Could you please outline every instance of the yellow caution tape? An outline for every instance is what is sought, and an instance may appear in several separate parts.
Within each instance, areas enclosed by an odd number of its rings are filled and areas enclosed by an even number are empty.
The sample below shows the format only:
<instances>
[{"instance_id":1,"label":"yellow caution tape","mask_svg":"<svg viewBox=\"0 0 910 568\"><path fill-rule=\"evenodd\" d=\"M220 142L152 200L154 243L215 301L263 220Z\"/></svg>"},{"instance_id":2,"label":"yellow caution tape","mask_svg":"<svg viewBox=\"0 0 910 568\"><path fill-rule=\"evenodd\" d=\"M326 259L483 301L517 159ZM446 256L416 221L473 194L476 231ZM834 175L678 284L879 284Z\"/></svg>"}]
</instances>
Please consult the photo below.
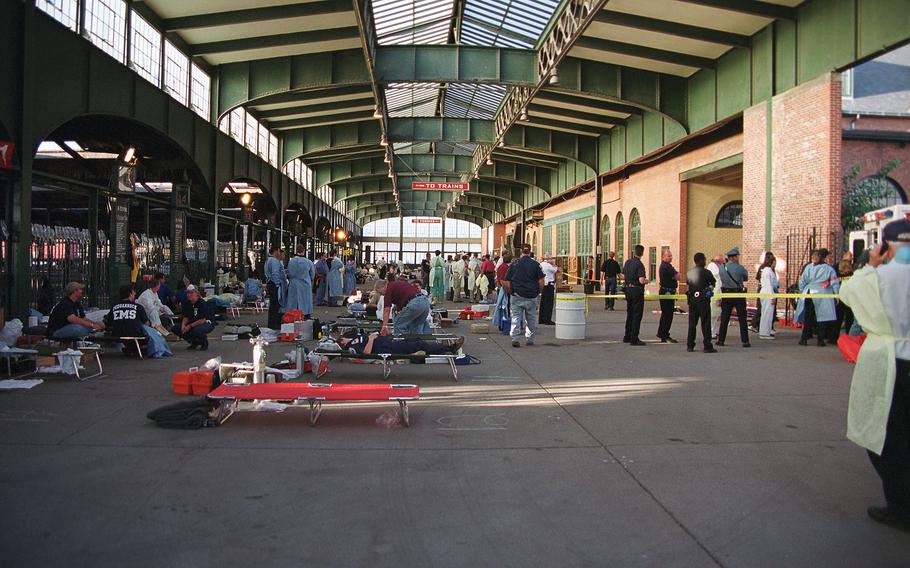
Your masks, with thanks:
<instances>
[{"instance_id":1,"label":"yellow caution tape","mask_svg":"<svg viewBox=\"0 0 910 568\"><path fill-rule=\"evenodd\" d=\"M749 299L753 298L768 299L776 299L780 298L795 299L805 298L822 299L826 298L839 299L839 294L808 294L788 293L770 294L748 293L716 293L709 299ZM689 297L684 294L666 295L646 294L644 300L663 300L661 299L685 300ZM585 296L588 298L602 298L625 299L626 295L622 294L606 295L600 294L593 294Z\"/></svg>"}]
</instances>

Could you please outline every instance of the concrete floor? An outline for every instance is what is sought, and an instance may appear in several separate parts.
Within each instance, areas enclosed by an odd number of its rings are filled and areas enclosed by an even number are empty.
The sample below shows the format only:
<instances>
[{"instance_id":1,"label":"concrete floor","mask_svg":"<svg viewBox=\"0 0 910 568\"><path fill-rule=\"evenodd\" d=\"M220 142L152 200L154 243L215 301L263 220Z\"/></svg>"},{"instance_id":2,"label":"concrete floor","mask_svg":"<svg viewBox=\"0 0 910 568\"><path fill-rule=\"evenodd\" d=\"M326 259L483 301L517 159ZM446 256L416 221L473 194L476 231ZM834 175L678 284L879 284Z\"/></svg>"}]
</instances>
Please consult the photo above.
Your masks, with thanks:
<instances>
[{"instance_id":1,"label":"concrete floor","mask_svg":"<svg viewBox=\"0 0 910 568\"><path fill-rule=\"evenodd\" d=\"M412 428L380 426L376 420L394 405L327 405L316 429L309 427L306 412L291 409L282 414L239 414L221 428L192 431L161 430L145 418L146 411L181 398L170 393L170 373L203 362L202 355L178 347L175 359L137 362L114 352L105 357L106 376L81 384L55 378L29 391L0 393L0 560L6 566L414 566L741 566L910 566L910 535L876 524L866 517L865 506L882 503L880 485L863 451L845 440L845 416L851 369L835 348L799 347L794 331L781 330L777 342L753 341L753 350L743 350L733 340L719 355L688 354L681 344L629 348L621 343L624 313L604 311L592 300L585 343L556 341L552 327L543 327L535 347L514 349L503 335L469 335L466 350L484 362L460 369L458 384L453 382L447 366L398 365L390 380L420 384L423 398L411 406ZM337 382L381 382L379 367L341 363L327 379ZM214 340L209 356L249 360L249 344ZM657 318L648 313L642 336L653 339ZM677 317L673 335L684 337L684 318ZM339 312L322 310L323 320Z\"/></svg>"}]
</instances>

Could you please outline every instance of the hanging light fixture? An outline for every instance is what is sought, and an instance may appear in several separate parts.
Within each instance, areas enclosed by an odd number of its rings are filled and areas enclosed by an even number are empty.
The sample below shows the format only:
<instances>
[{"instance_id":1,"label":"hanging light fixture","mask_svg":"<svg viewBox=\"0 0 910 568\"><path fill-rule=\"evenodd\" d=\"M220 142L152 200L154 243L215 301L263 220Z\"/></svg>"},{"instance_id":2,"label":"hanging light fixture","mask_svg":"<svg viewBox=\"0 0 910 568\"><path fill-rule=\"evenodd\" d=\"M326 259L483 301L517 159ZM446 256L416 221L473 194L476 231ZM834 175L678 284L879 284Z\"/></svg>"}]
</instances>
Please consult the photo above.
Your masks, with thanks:
<instances>
[{"instance_id":1,"label":"hanging light fixture","mask_svg":"<svg viewBox=\"0 0 910 568\"><path fill-rule=\"evenodd\" d=\"M488 157L486 161L486 165L489 166L493 166L494 164L494 163L491 157Z\"/></svg>"},{"instance_id":2,"label":"hanging light fixture","mask_svg":"<svg viewBox=\"0 0 910 568\"><path fill-rule=\"evenodd\" d=\"M557 85L559 82L559 78L557 70L556 71L555 67L551 74L549 80L549 84L552 85Z\"/></svg>"},{"instance_id":3,"label":"hanging light fixture","mask_svg":"<svg viewBox=\"0 0 910 568\"><path fill-rule=\"evenodd\" d=\"M521 111L519 119L521 121L528 121L529 119L527 108L523 108Z\"/></svg>"},{"instance_id":4,"label":"hanging light fixture","mask_svg":"<svg viewBox=\"0 0 910 568\"><path fill-rule=\"evenodd\" d=\"M376 105L374 111L373 118L376 119L381 119L383 118L383 114L379 105Z\"/></svg>"},{"instance_id":5,"label":"hanging light fixture","mask_svg":"<svg viewBox=\"0 0 910 568\"><path fill-rule=\"evenodd\" d=\"M388 141L386 137L384 136L383 135L380 141L380 145L383 147L388 147Z\"/></svg>"},{"instance_id":6,"label":"hanging light fixture","mask_svg":"<svg viewBox=\"0 0 910 568\"><path fill-rule=\"evenodd\" d=\"M249 193L245 193L240 196L240 201L242 205L247 206L252 202L252 195Z\"/></svg>"}]
</instances>

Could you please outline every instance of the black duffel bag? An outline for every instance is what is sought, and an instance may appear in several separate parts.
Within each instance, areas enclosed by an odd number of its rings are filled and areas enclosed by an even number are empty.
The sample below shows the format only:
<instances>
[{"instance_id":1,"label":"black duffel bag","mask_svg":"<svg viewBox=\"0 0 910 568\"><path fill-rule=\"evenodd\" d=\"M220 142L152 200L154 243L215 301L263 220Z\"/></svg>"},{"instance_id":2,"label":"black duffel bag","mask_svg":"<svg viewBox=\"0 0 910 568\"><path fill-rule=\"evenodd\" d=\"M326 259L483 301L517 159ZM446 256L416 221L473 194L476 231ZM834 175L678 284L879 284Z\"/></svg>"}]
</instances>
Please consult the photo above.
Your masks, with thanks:
<instances>
[{"instance_id":1,"label":"black duffel bag","mask_svg":"<svg viewBox=\"0 0 910 568\"><path fill-rule=\"evenodd\" d=\"M218 404L205 397L166 405L153 410L147 414L147 418L156 422L159 427L177 429L198 429L206 427L213 427L218 425L218 420L209 415L214 408Z\"/></svg>"}]
</instances>

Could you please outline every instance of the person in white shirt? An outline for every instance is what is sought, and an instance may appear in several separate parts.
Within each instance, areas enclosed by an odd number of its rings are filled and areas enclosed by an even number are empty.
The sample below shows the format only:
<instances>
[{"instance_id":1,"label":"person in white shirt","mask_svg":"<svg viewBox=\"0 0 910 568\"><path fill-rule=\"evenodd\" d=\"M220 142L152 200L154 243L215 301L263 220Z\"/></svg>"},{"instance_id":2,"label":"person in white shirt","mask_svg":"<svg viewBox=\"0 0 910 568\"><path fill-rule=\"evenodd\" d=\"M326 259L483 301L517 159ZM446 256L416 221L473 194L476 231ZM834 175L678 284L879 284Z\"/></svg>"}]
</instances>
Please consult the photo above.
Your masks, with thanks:
<instances>
[{"instance_id":1,"label":"person in white shirt","mask_svg":"<svg viewBox=\"0 0 910 568\"><path fill-rule=\"evenodd\" d=\"M768 251L765 255L764 260L759 270L759 278L761 283L760 294L773 294L777 293L779 286L779 279L776 273L776 258L772 252ZM759 331L759 338L769 340L774 339L773 324L776 314L776 300L772 298L761 298L761 315Z\"/></svg>"},{"instance_id":2,"label":"person in white shirt","mask_svg":"<svg viewBox=\"0 0 910 568\"><path fill-rule=\"evenodd\" d=\"M552 315L555 294L556 276L561 269L556 264L555 257L546 257L540 264L544 277L544 286L542 291L539 318L538 323L542 325L555 325Z\"/></svg>"},{"instance_id":3,"label":"person in white shirt","mask_svg":"<svg viewBox=\"0 0 910 568\"><path fill-rule=\"evenodd\" d=\"M720 300L712 299L711 304L711 327L712 339L716 339L718 335L720 326L721 310ZM713 258L711 263L708 264L707 268L712 274L717 282L720 283L720 267L724 262L724 258L722 255L718 255Z\"/></svg>"},{"instance_id":4,"label":"person in white shirt","mask_svg":"<svg viewBox=\"0 0 910 568\"><path fill-rule=\"evenodd\" d=\"M167 336L170 332L166 327L162 325L161 316L163 314L171 316L173 313L168 307L163 305L158 295L161 284L160 280L155 280L153 287L148 288L136 299L136 303L142 306L149 319L150 326L160 332L163 336Z\"/></svg>"},{"instance_id":5,"label":"person in white shirt","mask_svg":"<svg viewBox=\"0 0 910 568\"><path fill-rule=\"evenodd\" d=\"M466 266L464 258L456 255L456 259L451 265L451 271L452 277L451 282L453 293L453 301L460 303L462 300L462 290L464 283L464 277Z\"/></svg>"},{"instance_id":6,"label":"person in white shirt","mask_svg":"<svg viewBox=\"0 0 910 568\"><path fill-rule=\"evenodd\" d=\"M467 264L467 294L469 301L474 302L479 300L475 297L477 272L480 262L477 257L477 253L472 253Z\"/></svg>"}]
</instances>

